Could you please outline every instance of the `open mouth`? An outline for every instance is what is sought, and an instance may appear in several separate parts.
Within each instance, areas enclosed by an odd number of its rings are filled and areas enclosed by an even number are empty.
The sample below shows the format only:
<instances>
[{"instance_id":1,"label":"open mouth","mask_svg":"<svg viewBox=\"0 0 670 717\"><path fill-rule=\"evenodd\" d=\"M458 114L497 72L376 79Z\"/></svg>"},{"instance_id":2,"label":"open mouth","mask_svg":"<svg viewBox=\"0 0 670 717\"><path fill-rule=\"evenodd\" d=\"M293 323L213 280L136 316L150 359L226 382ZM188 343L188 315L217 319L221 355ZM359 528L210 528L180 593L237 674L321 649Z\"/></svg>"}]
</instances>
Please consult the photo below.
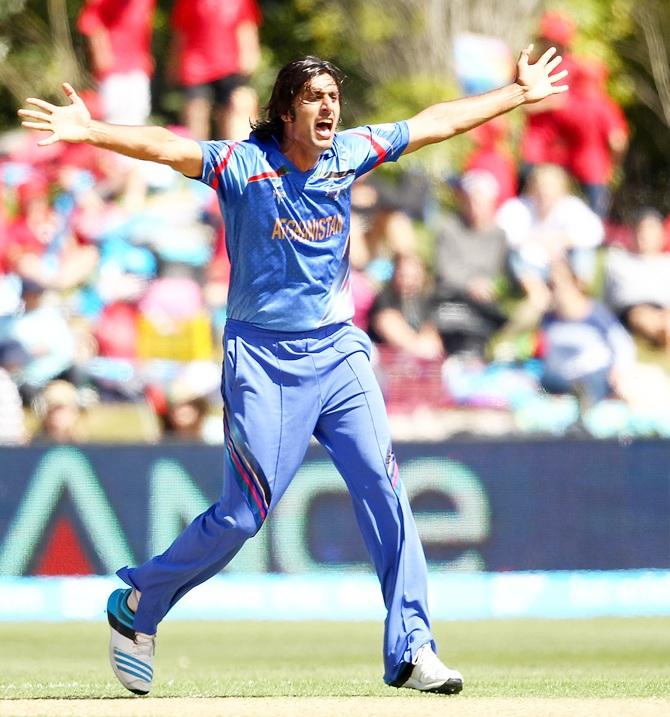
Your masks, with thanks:
<instances>
[{"instance_id":1,"label":"open mouth","mask_svg":"<svg viewBox=\"0 0 670 717\"><path fill-rule=\"evenodd\" d=\"M316 127L316 132L317 136L321 139L330 139L332 135L333 131L333 119L322 119L317 122Z\"/></svg>"}]
</instances>

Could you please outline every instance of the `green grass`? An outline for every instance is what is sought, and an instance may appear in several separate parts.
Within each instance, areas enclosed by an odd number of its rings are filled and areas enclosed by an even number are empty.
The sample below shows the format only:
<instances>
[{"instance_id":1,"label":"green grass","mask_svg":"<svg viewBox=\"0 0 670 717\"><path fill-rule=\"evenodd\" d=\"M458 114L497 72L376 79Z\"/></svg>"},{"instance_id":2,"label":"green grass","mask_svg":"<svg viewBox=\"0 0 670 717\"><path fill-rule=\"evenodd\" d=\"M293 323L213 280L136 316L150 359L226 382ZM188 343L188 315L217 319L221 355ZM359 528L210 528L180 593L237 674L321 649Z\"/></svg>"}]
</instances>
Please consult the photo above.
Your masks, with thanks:
<instances>
[{"instance_id":1,"label":"green grass","mask_svg":"<svg viewBox=\"0 0 670 717\"><path fill-rule=\"evenodd\" d=\"M464 672L468 697L670 697L670 619L603 619L583 621L491 621L440 623L434 628L444 661ZM155 697L225 696L383 696L395 693L381 682L381 625L370 623L334 623L168 622L162 624L157 647L155 688L152 692ZM0 698L70 698L126 696L107 666L107 627L101 623L0 624Z\"/></svg>"}]
</instances>

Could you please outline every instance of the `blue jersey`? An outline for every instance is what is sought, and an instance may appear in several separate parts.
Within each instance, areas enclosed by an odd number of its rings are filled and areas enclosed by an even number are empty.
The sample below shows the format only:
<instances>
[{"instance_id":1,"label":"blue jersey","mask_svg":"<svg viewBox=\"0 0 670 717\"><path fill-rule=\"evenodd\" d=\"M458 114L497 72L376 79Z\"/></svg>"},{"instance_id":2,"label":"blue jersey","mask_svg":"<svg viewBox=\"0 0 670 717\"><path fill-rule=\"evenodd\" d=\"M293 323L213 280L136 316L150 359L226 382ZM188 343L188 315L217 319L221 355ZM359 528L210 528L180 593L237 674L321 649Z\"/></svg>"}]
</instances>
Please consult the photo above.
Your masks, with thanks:
<instances>
[{"instance_id":1,"label":"blue jersey","mask_svg":"<svg viewBox=\"0 0 670 717\"><path fill-rule=\"evenodd\" d=\"M406 122L362 127L336 134L332 147L321 155L316 166L302 173L282 153L276 140L262 141L253 137L243 142L220 141L202 142L203 170L200 180L216 190L225 223L227 247L231 268L228 302L228 317L264 328L279 331L307 331L331 324L349 321L354 313L350 287L349 240L351 185L355 179L383 162L397 160L408 144L408 129Z\"/></svg>"}]
</instances>

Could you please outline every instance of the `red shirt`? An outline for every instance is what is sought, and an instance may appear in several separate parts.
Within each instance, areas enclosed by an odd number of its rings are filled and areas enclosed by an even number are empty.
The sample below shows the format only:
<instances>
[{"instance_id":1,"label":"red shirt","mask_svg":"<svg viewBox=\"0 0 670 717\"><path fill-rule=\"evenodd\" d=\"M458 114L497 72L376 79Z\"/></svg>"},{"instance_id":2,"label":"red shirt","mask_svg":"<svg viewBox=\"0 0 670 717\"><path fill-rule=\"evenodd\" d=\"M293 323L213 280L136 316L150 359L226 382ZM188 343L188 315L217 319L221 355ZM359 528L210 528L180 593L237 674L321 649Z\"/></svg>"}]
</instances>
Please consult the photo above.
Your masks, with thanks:
<instances>
[{"instance_id":1,"label":"red shirt","mask_svg":"<svg viewBox=\"0 0 670 717\"><path fill-rule=\"evenodd\" d=\"M8 223L6 218L1 193L0 195L0 275L10 272L10 264L8 254L9 239L8 236Z\"/></svg>"},{"instance_id":2,"label":"red shirt","mask_svg":"<svg viewBox=\"0 0 670 717\"><path fill-rule=\"evenodd\" d=\"M561 135L559 122L555 111L548 111L535 114L529 114L522 138L521 145L521 155L524 162L528 164L541 164L548 163L566 167L568 163L569 149Z\"/></svg>"},{"instance_id":3,"label":"red shirt","mask_svg":"<svg viewBox=\"0 0 670 717\"><path fill-rule=\"evenodd\" d=\"M505 201L517 195L518 186L516 164L512 156L503 150L492 147L475 150L466 161L464 168L464 172L477 169L489 171L497 180L498 188L498 195L495 206L500 206Z\"/></svg>"},{"instance_id":4,"label":"red shirt","mask_svg":"<svg viewBox=\"0 0 670 717\"><path fill-rule=\"evenodd\" d=\"M50 210L42 221L30 224L25 216L18 215L7 227L4 251L4 264L13 271L22 257L30 255L40 257L45 254L55 234L56 222L55 217ZM41 236L36 233L40 232Z\"/></svg>"},{"instance_id":5,"label":"red shirt","mask_svg":"<svg viewBox=\"0 0 670 717\"><path fill-rule=\"evenodd\" d=\"M182 43L179 61L179 81L186 86L202 84L240 72L239 51L236 32L241 23L250 22L259 25L261 21L261 13L255 0L175 0L171 21L172 27L180 34Z\"/></svg>"},{"instance_id":6,"label":"red shirt","mask_svg":"<svg viewBox=\"0 0 670 717\"><path fill-rule=\"evenodd\" d=\"M563 135L560 114L563 109L551 109L546 111L532 112L528 113L521 144L521 155L524 162L530 164L551 163L567 168L569 163L570 151L569 143ZM558 70L567 69L569 73L566 81L569 82L569 77L576 71L577 63L571 56L565 55ZM563 95L563 101L567 103L570 93L567 93L567 97Z\"/></svg>"},{"instance_id":7,"label":"red shirt","mask_svg":"<svg viewBox=\"0 0 670 717\"><path fill-rule=\"evenodd\" d=\"M560 118L564 135L568 141L571 150L568 168L578 181L587 184L605 185L610 181L613 167L612 154L610 146L610 137L613 132L627 132L627 123L621 110L610 98L603 94L582 95L575 93L572 99L561 113Z\"/></svg>"},{"instance_id":8,"label":"red shirt","mask_svg":"<svg viewBox=\"0 0 670 717\"><path fill-rule=\"evenodd\" d=\"M152 23L156 0L87 0L78 18L77 28L84 35L89 36L104 28L108 33L114 58L113 68L97 79L102 79L111 74L140 70L151 76L153 70L153 61L151 51L151 41Z\"/></svg>"}]
</instances>

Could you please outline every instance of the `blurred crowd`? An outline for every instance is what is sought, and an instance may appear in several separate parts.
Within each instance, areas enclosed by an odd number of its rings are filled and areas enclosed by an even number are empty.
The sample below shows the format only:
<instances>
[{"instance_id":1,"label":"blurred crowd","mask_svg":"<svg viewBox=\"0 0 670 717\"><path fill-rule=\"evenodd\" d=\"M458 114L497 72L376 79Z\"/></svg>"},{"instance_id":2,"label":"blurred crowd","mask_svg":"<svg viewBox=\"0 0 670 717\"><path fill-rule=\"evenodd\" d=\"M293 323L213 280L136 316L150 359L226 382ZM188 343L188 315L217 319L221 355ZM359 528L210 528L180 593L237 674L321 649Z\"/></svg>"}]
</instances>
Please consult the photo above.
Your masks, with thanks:
<instances>
[{"instance_id":1,"label":"blurred crowd","mask_svg":"<svg viewBox=\"0 0 670 717\"><path fill-rule=\"evenodd\" d=\"M392 416L424 409L476 412L486 408L509 415L511 429L525 434L670 435L670 233L670 222L652 207L642 207L623 224L611 223L611 184L628 146L628 130L623 113L606 93L607 68L593 59L573 56L574 23L563 15L548 12L542 19L536 47L557 46L570 72L571 91L531 106L519 138L502 117L471 131L471 149L459 174L445 177L451 203L441 208L423 178L407 173L391 185L374 176L357 181L352 192L351 262L356 324L372 336L376 369ZM223 225L213 191L164 167L133 161L83 145L38 147L33 135L17 129L0 137L0 442L110 440L223 440L220 397L220 341L225 321L229 270ZM262 18L255 1L174 0L169 73L183 93L183 122L172 129L196 138L247 136L258 102L249 81L261 58L258 31ZM83 95L89 106L101 119L127 124L144 124L150 116L152 0L88 0L80 16L77 29L87 38L97 90Z\"/></svg>"}]
</instances>

